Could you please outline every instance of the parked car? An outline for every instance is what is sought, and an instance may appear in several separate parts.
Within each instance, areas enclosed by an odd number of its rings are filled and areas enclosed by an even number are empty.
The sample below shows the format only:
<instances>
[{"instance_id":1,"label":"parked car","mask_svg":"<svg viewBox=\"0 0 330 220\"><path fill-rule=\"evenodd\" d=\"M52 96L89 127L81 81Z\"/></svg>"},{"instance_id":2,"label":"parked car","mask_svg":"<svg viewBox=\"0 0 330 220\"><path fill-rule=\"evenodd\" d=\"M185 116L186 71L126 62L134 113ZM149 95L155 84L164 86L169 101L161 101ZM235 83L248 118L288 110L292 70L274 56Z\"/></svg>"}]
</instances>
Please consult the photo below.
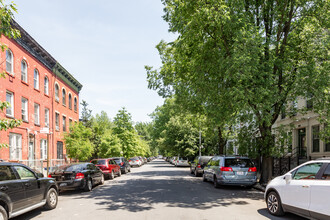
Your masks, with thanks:
<instances>
[{"instance_id":1,"label":"parked car","mask_svg":"<svg viewBox=\"0 0 330 220\"><path fill-rule=\"evenodd\" d=\"M190 166L189 161L188 163L188 158L184 157L178 157L175 161L175 166L179 166L186 167Z\"/></svg>"},{"instance_id":2,"label":"parked car","mask_svg":"<svg viewBox=\"0 0 330 220\"><path fill-rule=\"evenodd\" d=\"M176 162L177 156L176 158L175 156L171 158L170 163L173 165L175 165L175 160Z\"/></svg>"},{"instance_id":3,"label":"parked car","mask_svg":"<svg viewBox=\"0 0 330 220\"><path fill-rule=\"evenodd\" d=\"M128 160L124 157L114 157L110 159L114 159L116 163L120 166L121 172L121 173L125 174L131 171L131 167Z\"/></svg>"},{"instance_id":4,"label":"parked car","mask_svg":"<svg viewBox=\"0 0 330 220\"><path fill-rule=\"evenodd\" d=\"M138 157L134 157L129 159L129 163L131 167L136 166L140 167L142 164L142 162L140 158Z\"/></svg>"},{"instance_id":5,"label":"parked car","mask_svg":"<svg viewBox=\"0 0 330 220\"><path fill-rule=\"evenodd\" d=\"M237 156L215 156L210 159L207 165L204 169L203 177L203 181L211 181L214 183L214 187L217 188L223 185L243 185L249 187L255 184L257 179L256 174L257 174L257 170L255 166L251 160L247 157Z\"/></svg>"},{"instance_id":6,"label":"parked car","mask_svg":"<svg viewBox=\"0 0 330 220\"><path fill-rule=\"evenodd\" d=\"M106 159L95 159L91 160L91 164L92 163L96 166L102 170L106 179L114 179L116 175L117 176L121 176L121 169L114 159L108 158Z\"/></svg>"},{"instance_id":7,"label":"parked car","mask_svg":"<svg viewBox=\"0 0 330 220\"><path fill-rule=\"evenodd\" d=\"M0 219L6 220L17 216L37 208L43 207L47 209L52 209L56 208L58 201L58 187L54 179L44 177L43 174L34 172L32 169L22 164L15 163L1 162L0 165Z\"/></svg>"},{"instance_id":8,"label":"parked car","mask_svg":"<svg viewBox=\"0 0 330 220\"><path fill-rule=\"evenodd\" d=\"M82 189L86 191L91 191L93 187L98 184L104 184L104 175L102 171L92 163L82 163L80 164L72 164L64 165L59 167L49 174L49 177L54 178L58 185L60 190L75 189Z\"/></svg>"},{"instance_id":9,"label":"parked car","mask_svg":"<svg viewBox=\"0 0 330 220\"><path fill-rule=\"evenodd\" d=\"M197 156L190 164L190 171L192 175L193 173L196 177L201 176L203 175L204 169L204 168L212 157L213 156Z\"/></svg>"},{"instance_id":10,"label":"parked car","mask_svg":"<svg viewBox=\"0 0 330 220\"><path fill-rule=\"evenodd\" d=\"M285 214L285 212L291 212L309 219L330 219L330 158L325 159L321 159L307 162L293 169L284 175L274 178L267 186L265 192L265 199L268 211L273 215L280 216Z\"/></svg>"}]
</instances>

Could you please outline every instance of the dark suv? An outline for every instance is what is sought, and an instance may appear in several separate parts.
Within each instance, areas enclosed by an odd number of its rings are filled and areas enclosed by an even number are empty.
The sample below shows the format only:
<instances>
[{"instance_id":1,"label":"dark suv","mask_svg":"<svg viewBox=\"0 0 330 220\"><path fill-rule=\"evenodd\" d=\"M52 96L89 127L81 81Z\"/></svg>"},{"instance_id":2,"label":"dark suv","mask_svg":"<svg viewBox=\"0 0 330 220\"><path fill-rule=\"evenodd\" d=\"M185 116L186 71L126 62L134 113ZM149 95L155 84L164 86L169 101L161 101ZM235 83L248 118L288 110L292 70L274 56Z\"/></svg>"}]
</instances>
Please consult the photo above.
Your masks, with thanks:
<instances>
[{"instance_id":1,"label":"dark suv","mask_svg":"<svg viewBox=\"0 0 330 220\"><path fill-rule=\"evenodd\" d=\"M202 176L204 171L204 168L212 157L213 156L199 156L195 158L194 161L191 162L190 167L190 171L192 175L193 173L196 177L201 176Z\"/></svg>"},{"instance_id":2,"label":"dark suv","mask_svg":"<svg viewBox=\"0 0 330 220\"><path fill-rule=\"evenodd\" d=\"M22 164L14 163L0 162L0 219L5 219L11 218L32 210L43 206L47 209L52 209L56 208L58 200L58 187L53 178L44 178L42 173L37 173L28 167Z\"/></svg>"},{"instance_id":3,"label":"dark suv","mask_svg":"<svg viewBox=\"0 0 330 220\"><path fill-rule=\"evenodd\" d=\"M110 159L114 159L119 166L120 166L121 172L121 173L125 174L131 171L131 167L128 160L124 157L114 157Z\"/></svg>"}]
</instances>

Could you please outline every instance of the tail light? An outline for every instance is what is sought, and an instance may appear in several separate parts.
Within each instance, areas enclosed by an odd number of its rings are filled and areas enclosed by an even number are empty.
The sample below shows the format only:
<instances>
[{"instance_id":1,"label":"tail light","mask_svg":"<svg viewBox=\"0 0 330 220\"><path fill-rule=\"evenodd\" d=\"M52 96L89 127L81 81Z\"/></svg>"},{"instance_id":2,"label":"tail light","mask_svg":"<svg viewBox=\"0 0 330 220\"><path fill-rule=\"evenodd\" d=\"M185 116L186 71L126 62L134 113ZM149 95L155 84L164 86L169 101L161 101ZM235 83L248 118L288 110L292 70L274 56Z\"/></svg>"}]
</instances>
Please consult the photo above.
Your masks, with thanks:
<instances>
[{"instance_id":1,"label":"tail light","mask_svg":"<svg viewBox=\"0 0 330 220\"><path fill-rule=\"evenodd\" d=\"M84 174L82 173L77 173L75 177L75 179L83 179L84 178Z\"/></svg>"},{"instance_id":2,"label":"tail light","mask_svg":"<svg viewBox=\"0 0 330 220\"><path fill-rule=\"evenodd\" d=\"M229 171L233 172L233 169L230 167L221 167L220 170L223 171L228 171L231 172Z\"/></svg>"},{"instance_id":3,"label":"tail light","mask_svg":"<svg viewBox=\"0 0 330 220\"><path fill-rule=\"evenodd\" d=\"M249 168L248 172L257 172L257 168L256 167L253 167Z\"/></svg>"},{"instance_id":4,"label":"tail light","mask_svg":"<svg viewBox=\"0 0 330 220\"><path fill-rule=\"evenodd\" d=\"M53 177L49 174L48 177L51 178Z\"/></svg>"},{"instance_id":5,"label":"tail light","mask_svg":"<svg viewBox=\"0 0 330 220\"><path fill-rule=\"evenodd\" d=\"M177 164L179 161L180 160L177 160Z\"/></svg>"},{"instance_id":6,"label":"tail light","mask_svg":"<svg viewBox=\"0 0 330 220\"><path fill-rule=\"evenodd\" d=\"M136 162L139 162L139 160L136 160Z\"/></svg>"},{"instance_id":7,"label":"tail light","mask_svg":"<svg viewBox=\"0 0 330 220\"><path fill-rule=\"evenodd\" d=\"M124 162L121 162L120 164L121 166L124 165Z\"/></svg>"},{"instance_id":8,"label":"tail light","mask_svg":"<svg viewBox=\"0 0 330 220\"><path fill-rule=\"evenodd\" d=\"M131 160L128 161L131 162Z\"/></svg>"},{"instance_id":9,"label":"tail light","mask_svg":"<svg viewBox=\"0 0 330 220\"><path fill-rule=\"evenodd\" d=\"M199 164L198 163L197 168L201 168L201 165Z\"/></svg>"}]
</instances>

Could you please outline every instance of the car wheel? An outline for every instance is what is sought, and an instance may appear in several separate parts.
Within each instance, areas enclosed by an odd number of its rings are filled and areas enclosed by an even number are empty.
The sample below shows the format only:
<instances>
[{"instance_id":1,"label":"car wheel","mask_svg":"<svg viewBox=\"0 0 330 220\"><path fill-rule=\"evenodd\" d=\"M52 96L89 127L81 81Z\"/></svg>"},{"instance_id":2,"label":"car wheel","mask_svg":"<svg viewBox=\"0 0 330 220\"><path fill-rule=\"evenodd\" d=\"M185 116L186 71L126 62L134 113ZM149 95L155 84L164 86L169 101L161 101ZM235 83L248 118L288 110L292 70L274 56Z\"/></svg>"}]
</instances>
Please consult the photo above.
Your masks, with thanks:
<instances>
[{"instance_id":1,"label":"car wheel","mask_svg":"<svg viewBox=\"0 0 330 220\"><path fill-rule=\"evenodd\" d=\"M102 174L100 184L101 185L105 184L104 183L104 175Z\"/></svg>"},{"instance_id":2,"label":"car wheel","mask_svg":"<svg viewBox=\"0 0 330 220\"><path fill-rule=\"evenodd\" d=\"M205 173L203 173L203 182L207 182L207 180L205 176Z\"/></svg>"},{"instance_id":3,"label":"car wheel","mask_svg":"<svg viewBox=\"0 0 330 220\"><path fill-rule=\"evenodd\" d=\"M46 199L46 203L44 207L49 210L56 208L58 201L58 195L57 191L54 188L50 188L47 193Z\"/></svg>"},{"instance_id":4,"label":"car wheel","mask_svg":"<svg viewBox=\"0 0 330 220\"><path fill-rule=\"evenodd\" d=\"M119 168L118 177L122 176L121 175L121 170Z\"/></svg>"},{"instance_id":5,"label":"car wheel","mask_svg":"<svg viewBox=\"0 0 330 220\"><path fill-rule=\"evenodd\" d=\"M123 173L126 174L128 171L127 167L126 166Z\"/></svg>"},{"instance_id":6,"label":"car wheel","mask_svg":"<svg viewBox=\"0 0 330 220\"><path fill-rule=\"evenodd\" d=\"M269 193L268 192L267 199L267 208L271 215L281 216L285 214L284 213L281 202L279 195L275 192L274 191Z\"/></svg>"},{"instance_id":7,"label":"car wheel","mask_svg":"<svg viewBox=\"0 0 330 220\"><path fill-rule=\"evenodd\" d=\"M87 191L92 191L92 181L89 177L88 179L85 186L84 190Z\"/></svg>"},{"instance_id":8,"label":"car wheel","mask_svg":"<svg viewBox=\"0 0 330 220\"><path fill-rule=\"evenodd\" d=\"M128 172L131 172L131 166L128 170Z\"/></svg>"},{"instance_id":9,"label":"car wheel","mask_svg":"<svg viewBox=\"0 0 330 220\"><path fill-rule=\"evenodd\" d=\"M219 184L216 176L214 176L214 181L213 179L214 186L215 188L219 188L220 186L220 184Z\"/></svg>"},{"instance_id":10,"label":"car wheel","mask_svg":"<svg viewBox=\"0 0 330 220\"><path fill-rule=\"evenodd\" d=\"M193 174L194 173L192 169L192 167L190 167L190 173Z\"/></svg>"},{"instance_id":11,"label":"car wheel","mask_svg":"<svg viewBox=\"0 0 330 220\"><path fill-rule=\"evenodd\" d=\"M7 220L8 218L7 212L1 205L0 207L0 219Z\"/></svg>"},{"instance_id":12,"label":"car wheel","mask_svg":"<svg viewBox=\"0 0 330 220\"><path fill-rule=\"evenodd\" d=\"M114 177L114 173L112 169L110 176L110 179L114 179L115 175Z\"/></svg>"},{"instance_id":13,"label":"car wheel","mask_svg":"<svg viewBox=\"0 0 330 220\"><path fill-rule=\"evenodd\" d=\"M199 172L198 174L197 169L195 169L194 174L197 178L199 176Z\"/></svg>"}]
</instances>

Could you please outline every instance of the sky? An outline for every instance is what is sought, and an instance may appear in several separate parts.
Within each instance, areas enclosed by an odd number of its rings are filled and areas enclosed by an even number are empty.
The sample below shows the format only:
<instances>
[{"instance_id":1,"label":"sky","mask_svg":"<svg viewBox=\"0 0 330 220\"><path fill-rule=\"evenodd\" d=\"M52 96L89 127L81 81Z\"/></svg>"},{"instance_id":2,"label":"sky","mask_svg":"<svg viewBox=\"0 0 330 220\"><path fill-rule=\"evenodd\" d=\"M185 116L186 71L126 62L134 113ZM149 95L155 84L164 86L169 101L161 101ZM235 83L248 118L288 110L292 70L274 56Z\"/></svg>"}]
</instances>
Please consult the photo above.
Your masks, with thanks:
<instances>
[{"instance_id":1,"label":"sky","mask_svg":"<svg viewBox=\"0 0 330 220\"><path fill-rule=\"evenodd\" d=\"M162 39L168 42L174 40L176 36L168 31L168 25L163 19L163 5L160 0L67 0L13 0L17 6L18 12L15 16L15 20L46 50L83 85L80 95L80 101L84 100L88 103L93 115L105 111L112 120L123 106L131 113L133 121L138 122L152 121L148 115L154 111L156 107L163 104L163 99L154 91L147 88L147 76L144 65L160 68L161 62L160 57L155 47Z\"/></svg>"}]
</instances>

